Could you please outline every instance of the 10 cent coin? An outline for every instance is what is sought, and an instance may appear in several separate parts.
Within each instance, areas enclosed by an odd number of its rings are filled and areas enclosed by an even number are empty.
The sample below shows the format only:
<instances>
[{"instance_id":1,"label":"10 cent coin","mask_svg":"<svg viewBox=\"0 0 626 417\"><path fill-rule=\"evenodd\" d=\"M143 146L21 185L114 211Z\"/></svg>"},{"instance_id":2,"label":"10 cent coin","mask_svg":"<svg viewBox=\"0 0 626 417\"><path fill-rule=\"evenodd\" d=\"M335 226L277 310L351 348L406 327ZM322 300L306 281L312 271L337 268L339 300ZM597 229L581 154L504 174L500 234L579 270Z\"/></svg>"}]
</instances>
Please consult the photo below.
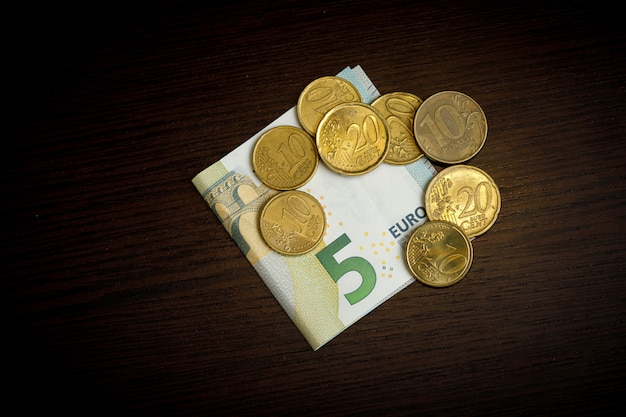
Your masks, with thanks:
<instances>
[{"instance_id":1,"label":"10 cent coin","mask_svg":"<svg viewBox=\"0 0 626 417\"><path fill-rule=\"evenodd\" d=\"M473 249L470 241L459 227L451 223L443 221L429 221L417 227L411 235L406 248L406 258L410 271L417 280L426 285L436 287L444 287L452 285L461 280L470 269L473 258Z\"/></svg>"},{"instance_id":2,"label":"10 cent coin","mask_svg":"<svg viewBox=\"0 0 626 417\"><path fill-rule=\"evenodd\" d=\"M325 231L326 223L324 209L317 199L305 192L297 190L279 192L265 204L260 216L260 225L261 235L268 245L277 252L286 255L300 255L312 250L321 240Z\"/></svg>"},{"instance_id":3,"label":"10 cent coin","mask_svg":"<svg viewBox=\"0 0 626 417\"><path fill-rule=\"evenodd\" d=\"M487 134L487 123L485 114L479 105L470 97L462 93L454 91L442 91L427 98L418 108L414 121L414 132L418 145L430 159L446 164L456 164L464 162L476 155L484 145Z\"/></svg>"},{"instance_id":4,"label":"10 cent coin","mask_svg":"<svg viewBox=\"0 0 626 417\"><path fill-rule=\"evenodd\" d=\"M278 126L268 130L259 137L254 147L252 161L254 170L263 183L269 187L279 190L292 190L300 187L310 180L318 167L319 159L317 149L311 136L302 129L291 126Z\"/></svg>"},{"instance_id":5,"label":"10 cent coin","mask_svg":"<svg viewBox=\"0 0 626 417\"><path fill-rule=\"evenodd\" d=\"M383 161L393 164L406 164L417 161L424 154L419 147L415 138L413 128L414 119L417 109L423 101L420 98L412 94L403 92L392 92L381 96L372 102L372 106L378 110L385 119L389 127L390 136L389 141L389 149L386 157Z\"/></svg>"}]
</instances>

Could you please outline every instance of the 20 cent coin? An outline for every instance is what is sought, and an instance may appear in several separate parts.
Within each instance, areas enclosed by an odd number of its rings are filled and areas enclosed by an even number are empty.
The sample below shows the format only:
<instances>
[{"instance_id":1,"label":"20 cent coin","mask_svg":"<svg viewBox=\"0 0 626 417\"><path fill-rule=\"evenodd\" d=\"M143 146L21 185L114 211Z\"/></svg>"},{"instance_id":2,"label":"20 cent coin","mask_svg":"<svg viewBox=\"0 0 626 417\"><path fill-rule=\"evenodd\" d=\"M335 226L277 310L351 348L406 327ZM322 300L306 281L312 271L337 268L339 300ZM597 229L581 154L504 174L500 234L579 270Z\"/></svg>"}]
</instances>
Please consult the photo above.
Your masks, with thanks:
<instances>
[{"instance_id":1,"label":"20 cent coin","mask_svg":"<svg viewBox=\"0 0 626 417\"><path fill-rule=\"evenodd\" d=\"M338 76L327 76L316 79L307 85L301 93L298 99L296 107L297 117L302 127L311 135L315 135L318 126L324 115L332 108L342 103L351 102L361 102L362 99L358 90L352 83Z\"/></svg>"},{"instance_id":2,"label":"20 cent coin","mask_svg":"<svg viewBox=\"0 0 626 417\"><path fill-rule=\"evenodd\" d=\"M499 190L494 181L486 172L473 166L460 164L448 167L439 172L429 183L425 192L425 207L427 216L431 220L444 220L458 225L468 237L474 237L483 234L495 223L501 207L501 198Z\"/></svg>"},{"instance_id":3,"label":"20 cent coin","mask_svg":"<svg viewBox=\"0 0 626 417\"><path fill-rule=\"evenodd\" d=\"M344 175L360 175L371 171L383 162L388 152L389 136L389 127L380 112L370 105L363 103L344 103L333 108L324 116L319 125L316 136L316 145L321 159L331 170Z\"/></svg>"}]
</instances>

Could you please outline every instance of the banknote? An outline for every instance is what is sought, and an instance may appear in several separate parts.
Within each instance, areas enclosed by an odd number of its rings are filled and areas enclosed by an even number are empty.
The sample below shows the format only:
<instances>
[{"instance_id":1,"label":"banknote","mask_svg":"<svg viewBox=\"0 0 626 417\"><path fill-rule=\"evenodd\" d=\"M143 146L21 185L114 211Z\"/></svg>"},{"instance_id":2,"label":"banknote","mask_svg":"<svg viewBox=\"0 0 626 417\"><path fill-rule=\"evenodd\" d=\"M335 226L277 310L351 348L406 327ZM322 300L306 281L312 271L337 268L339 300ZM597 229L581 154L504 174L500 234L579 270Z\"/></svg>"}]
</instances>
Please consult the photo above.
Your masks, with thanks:
<instances>
[{"instance_id":1,"label":"banknote","mask_svg":"<svg viewBox=\"0 0 626 417\"><path fill-rule=\"evenodd\" d=\"M414 281L407 265L404 253L406 243L412 231L427 220L424 204L424 191L436 171L426 157L406 165L383 164L367 174L356 176L346 176L333 172L321 163L311 180L298 189L315 197L323 206L327 223L324 237L312 251L301 255L282 255L274 251L264 242L259 229L259 215L265 203L278 192L264 185L253 170L251 156L254 145L261 134L273 127L283 125L300 127L294 106L222 158L199 173L192 179L192 183L236 243L265 284L313 349L317 350L372 310ZM381 94L360 66L344 68L337 75L352 82L359 91L364 102L370 103Z\"/></svg>"}]
</instances>

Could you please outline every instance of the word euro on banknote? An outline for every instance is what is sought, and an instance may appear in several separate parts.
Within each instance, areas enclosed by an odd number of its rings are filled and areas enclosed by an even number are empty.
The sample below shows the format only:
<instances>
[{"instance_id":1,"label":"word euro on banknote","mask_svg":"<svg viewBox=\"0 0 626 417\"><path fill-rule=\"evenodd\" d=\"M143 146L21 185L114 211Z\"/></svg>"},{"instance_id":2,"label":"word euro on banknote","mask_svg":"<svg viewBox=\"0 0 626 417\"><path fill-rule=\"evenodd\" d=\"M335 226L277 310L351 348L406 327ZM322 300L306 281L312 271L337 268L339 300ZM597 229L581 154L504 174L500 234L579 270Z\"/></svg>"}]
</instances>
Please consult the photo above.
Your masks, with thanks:
<instances>
[{"instance_id":1,"label":"word euro on banknote","mask_svg":"<svg viewBox=\"0 0 626 417\"><path fill-rule=\"evenodd\" d=\"M383 164L371 172L360 176L342 176L320 164L311 180L298 189L315 197L323 205L327 221L327 229L321 242L310 252L295 256L282 255L274 251L264 242L259 229L259 216L265 203L279 192L264 185L254 173L251 160L253 147L260 135L272 127L283 125L300 127L294 106L255 135L193 178L193 184L223 225L274 296L314 350L318 349L366 314L414 281L406 263L403 250L412 230L427 220L423 199L425 189L436 171L426 157L406 165ZM360 66L346 68L337 75L355 84L364 101L368 104L381 95Z\"/></svg>"}]
</instances>

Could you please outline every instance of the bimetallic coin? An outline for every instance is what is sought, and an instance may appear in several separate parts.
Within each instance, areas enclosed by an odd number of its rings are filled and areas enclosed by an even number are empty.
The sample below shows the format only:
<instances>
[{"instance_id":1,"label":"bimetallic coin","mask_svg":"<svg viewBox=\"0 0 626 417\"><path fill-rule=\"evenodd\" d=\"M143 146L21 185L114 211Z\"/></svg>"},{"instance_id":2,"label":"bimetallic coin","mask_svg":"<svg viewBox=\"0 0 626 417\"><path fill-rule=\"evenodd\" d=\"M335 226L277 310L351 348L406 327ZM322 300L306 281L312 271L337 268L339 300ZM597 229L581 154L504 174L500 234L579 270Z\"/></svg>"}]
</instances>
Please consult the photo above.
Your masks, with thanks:
<instances>
[{"instance_id":1,"label":"bimetallic coin","mask_svg":"<svg viewBox=\"0 0 626 417\"><path fill-rule=\"evenodd\" d=\"M501 207L501 198L499 190L492 178L482 170L472 166L460 164L448 167L439 172L429 183L425 192L425 207L427 216L431 220L444 220L458 225L468 237L474 237L483 234L495 223Z\"/></svg>"},{"instance_id":2,"label":"bimetallic coin","mask_svg":"<svg viewBox=\"0 0 626 417\"><path fill-rule=\"evenodd\" d=\"M301 125L310 135L314 136L318 126L324 115L332 108L340 104L348 102L361 102L362 99L356 87L348 81L340 77L334 76L325 76L317 79L308 84L301 93L298 100L296 108L297 116Z\"/></svg>"},{"instance_id":3,"label":"bimetallic coin","mask_svg":"<svg viewBox=\"0 0 626 417\"><path fill-rule=\"evenodd\" d=\"M418 107L414 121L414 133L418 144L428 158L446 164L456 164L464 162L476 155L484 145L487 135L487 123L485 115L480 106L471 98L463 93L452 91L442 91L428 98Z\"/></svg>"},{"instance_id":4,"label":"bimetallic coin","mask_svg":"<svg viewBox=\"0 0 626 417\"><path fill-rule=\"evenodd\" d=\"M382 163L388 151L389 135L388 125L378 110L371 106L363 103L343 103L328 111L318 126L316 137L317 148L321 159L331 170L344 175L360 175L371 171Z\"/></svg>"},{"instance_id":5,"label":"bimetallic coin","mask_svg":"<svg viewBox=\"0 0 626 417\"><path fill-rule=\"evenodd\" d=\"M267 202L260 215L260 225L261 235L268 245L277 252L286 255L300 255L312 250L322 239L326 226L324 209L317 199L305 192L297 190L279 192Z\"/></svg>"},{"instance_id":6,"label":"bimetallic coin","mask_svg":"<svg viewBox=\"0 0 626 417\"><path fill-rule=\"evenodd\" d=\"M254 147L252 161L254 170L263 183L269 187L279 190L292 190L300 187L310 180L317 168L319 159L317 149L311 136L302 129L291 126L278 126L268 130L260 136Z\"/></svg>"},{"instance_id":7,"label":"bimetallic coin","mask_svg":"<svg viewBox=\"0 0 626 417\"><path fill-rule=\"evenodd\" d=\"M399 92L395 92L382 95L372 103L373 107L380 111L388 124L390 133L388 153L384 161L393 164L407 164L415 161L424 155L418 145L414 135L413 125L416 112L422 101L419 97L409 93Z\"/></svg>"},{"instance_id":8,"label":"bimetallic coin","mask_svg":"<svg viewBox=\"0 0 626 417\"><path fill-rule=\"evenodd\" d=\"M470 241L458 226L444 221L429 221L417 227L411 235L406 248L406 257L409 268L414 277L423 284L435 287L444 287L452 285L461 280L470 269L473 258L473 249Z\"/></svg>"}]
</instances>

